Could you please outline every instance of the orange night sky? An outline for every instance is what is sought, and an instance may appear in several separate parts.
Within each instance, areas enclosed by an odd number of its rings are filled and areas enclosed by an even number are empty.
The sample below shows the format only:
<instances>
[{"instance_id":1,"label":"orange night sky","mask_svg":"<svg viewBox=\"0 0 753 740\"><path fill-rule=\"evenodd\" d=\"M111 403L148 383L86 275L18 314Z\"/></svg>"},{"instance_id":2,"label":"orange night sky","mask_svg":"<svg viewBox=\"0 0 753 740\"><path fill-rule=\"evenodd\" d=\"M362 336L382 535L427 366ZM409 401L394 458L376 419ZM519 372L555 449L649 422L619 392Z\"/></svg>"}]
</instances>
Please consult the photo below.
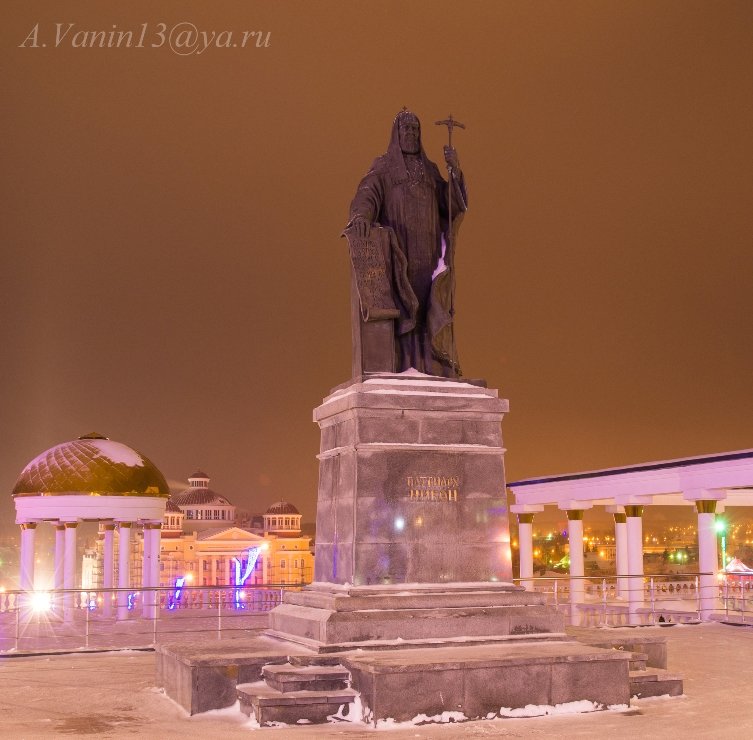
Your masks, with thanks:
<instances>
[{"instance_id":1,"label":"orange night sky","mask_svg":"<svg viewBox=\"0 0 753 740\"><path fill-rule=\"evenodd\" d=\"M469 189L470 210L461 228L457 254L457 340L465 375L484 378L512 403L504 425L509 479L753 447L753 3L728 1L496 2L286 2L4 2L0 30L2 186L0 317L0 527L12 531L11 487L25 463L45 448L95 430L141 450L172 480L182 480L199 466L212 476L212 487L240 506L258 511L284 497L314 519L319 431L311 420L312 407L350 375L349 270L345 241L339 238L356 185L374 158L386 150L392 118L404 104L420 115L428 157L441 163L446 131L432 124L450 112L468 126L454 137ZM269 48L216 48L183 56L158 43L158 31L188 22L205 31L270 31ZM72 34L113 28L147 32L143 48L73 48ZM18 48L38 24L37 47ZM56 22L73 30L56 45Z\"/></svg>"}]
</instances>

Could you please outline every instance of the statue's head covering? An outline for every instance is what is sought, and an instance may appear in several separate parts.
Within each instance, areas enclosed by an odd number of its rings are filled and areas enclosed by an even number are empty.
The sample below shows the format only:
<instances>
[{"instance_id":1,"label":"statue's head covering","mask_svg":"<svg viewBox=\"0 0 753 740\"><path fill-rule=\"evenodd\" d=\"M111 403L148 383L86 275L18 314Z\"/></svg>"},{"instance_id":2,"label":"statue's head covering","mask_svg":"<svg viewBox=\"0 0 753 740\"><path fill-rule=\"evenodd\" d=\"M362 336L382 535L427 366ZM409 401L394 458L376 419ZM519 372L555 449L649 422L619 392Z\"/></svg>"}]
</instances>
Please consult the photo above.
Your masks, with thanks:
<instances>
[{"instance_id":1,"label":"statue's head covering","mask_svg":"<svg viewBox=\"0 0 753 740\"><path fill-rule=\"evenodd\" d=\"M414 118L419 125L419 150L418 155L422 160L424 167L424 172L429 174L431 165L425 153L423 146L420 129L420 122L416 114L404 107L395 117L393 121L390 141L387 152L387 157L393 181L394 182L400 182L408 179L408 176L403 154L400 144L399 130L401 122L407 118Z\"/></svg>"},{"instance_id":2,"label":"statue's head covering","mask_svg":"<svg viewBox=\"0 0 753 740\"><path fill-rule=\"evenodd\" d=\"M419 127L419 148L420 154L423 154L423 148L421 140L421 126L418 117L411 111L404 107L395 117L393 122L390 141L388 149L388 153L397 153L402 155L402 151L400 145L400 137L399 132L401 123L407 119L411 119L415 120Z\"/></svg>"}]
</instances>

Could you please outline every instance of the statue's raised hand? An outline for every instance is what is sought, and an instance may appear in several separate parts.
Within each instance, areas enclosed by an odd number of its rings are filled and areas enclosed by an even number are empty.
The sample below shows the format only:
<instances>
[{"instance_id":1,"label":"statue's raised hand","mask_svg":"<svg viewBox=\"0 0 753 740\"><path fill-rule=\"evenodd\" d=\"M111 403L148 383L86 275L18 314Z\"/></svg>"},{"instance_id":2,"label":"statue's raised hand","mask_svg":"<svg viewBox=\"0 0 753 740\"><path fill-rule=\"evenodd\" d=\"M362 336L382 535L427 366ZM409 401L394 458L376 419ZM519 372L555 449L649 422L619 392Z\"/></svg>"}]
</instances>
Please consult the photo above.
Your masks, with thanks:
<instances>
[{"instance_id":1,"label":"statue's raised hand","mask_svg":"<svg viewBox=\"0 0 753 740\"><path fill-rule=\"evenodd\" d=\"M360 215L355 215L350 223L354 230L356 238L368 238L371 226L370 222L364 217Z\"/></svg>"},{"instance_id":2,"label":"statue's raised hand","mask_svg":"<svg viewBox=\"0 0 753 740\"><path fill-rule=\"evenodd\" d=\"M454 170L459 169L459 161L457 153L454 147L446 145L444 147L444 154L445 160L448 166Z\"/></svg>"}]
</instances>

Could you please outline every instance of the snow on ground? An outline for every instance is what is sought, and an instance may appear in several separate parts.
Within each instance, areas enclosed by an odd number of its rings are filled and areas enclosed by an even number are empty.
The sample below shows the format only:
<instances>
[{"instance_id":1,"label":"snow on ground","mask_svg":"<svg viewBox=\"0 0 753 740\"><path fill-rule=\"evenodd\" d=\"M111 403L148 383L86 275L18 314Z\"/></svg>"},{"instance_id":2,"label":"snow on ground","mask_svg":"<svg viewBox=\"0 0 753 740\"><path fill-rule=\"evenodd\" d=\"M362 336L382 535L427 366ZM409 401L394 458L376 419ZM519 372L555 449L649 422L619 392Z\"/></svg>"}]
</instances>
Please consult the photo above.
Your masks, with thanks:
<instances>
[{"instance_id":1,"label":"snow on ground","mask_svg":"<svg viewBox=\"0 0 753 740\"><path fill-rule=\"evenodd\" d=\"M33 739L64 736L102 738L230 738L293 740L311 738L426 738L442 739L500 737L568 738L661 738L689 740L716 738L735 740L753 737L753 693L748 686L753 664L753 629L708 624L664 630L644 628L639 634L660 634L669 640L669 670L685 676L684 698L634 700L630 709L583 713L416 726L397 725L375 734L363 725L344 722L321 726L305 725L259 730L236 707L192 717L154 686L155 655L151 653L105 654L0 659L0 737Z\"/></svg>"}]
</instances>

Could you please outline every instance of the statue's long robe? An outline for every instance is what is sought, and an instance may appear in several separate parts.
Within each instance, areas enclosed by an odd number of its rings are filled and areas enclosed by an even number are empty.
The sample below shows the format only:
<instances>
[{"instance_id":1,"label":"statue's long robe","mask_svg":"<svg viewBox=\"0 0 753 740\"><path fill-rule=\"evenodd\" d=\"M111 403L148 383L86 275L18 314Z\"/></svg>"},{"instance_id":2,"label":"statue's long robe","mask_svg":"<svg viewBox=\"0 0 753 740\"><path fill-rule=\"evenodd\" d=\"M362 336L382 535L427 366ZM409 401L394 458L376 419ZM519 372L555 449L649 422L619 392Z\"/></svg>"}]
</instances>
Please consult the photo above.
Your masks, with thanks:
<instances>
[{"instance_id":1,"label":"statue's long robe","mask_svg":"<svg viewBox=\"0 0 753 740\"><path fill-rule=\"evenodd\" d=\"M387 153L377 158L360 183L350 209L351 221L357 215L393 230L397 244L407 261L407 278L418 304L414 316L405 316L397 323L398 345L398 370L403 371L412 367L422 372L436 375L457 376L459 371L452 327L454 283L454 248L456 232L467 206L467 197L462 172L454 175L452 193L453 239L447 239L448 213L448 184L442 177L436 165L428 160L421 146L418 155L404 155L400 149L398 135L398 121L396 117L393 127L391 140ZM412 302L397 294L396 299L404 306Z\"/></svg>"}]
</instances>

